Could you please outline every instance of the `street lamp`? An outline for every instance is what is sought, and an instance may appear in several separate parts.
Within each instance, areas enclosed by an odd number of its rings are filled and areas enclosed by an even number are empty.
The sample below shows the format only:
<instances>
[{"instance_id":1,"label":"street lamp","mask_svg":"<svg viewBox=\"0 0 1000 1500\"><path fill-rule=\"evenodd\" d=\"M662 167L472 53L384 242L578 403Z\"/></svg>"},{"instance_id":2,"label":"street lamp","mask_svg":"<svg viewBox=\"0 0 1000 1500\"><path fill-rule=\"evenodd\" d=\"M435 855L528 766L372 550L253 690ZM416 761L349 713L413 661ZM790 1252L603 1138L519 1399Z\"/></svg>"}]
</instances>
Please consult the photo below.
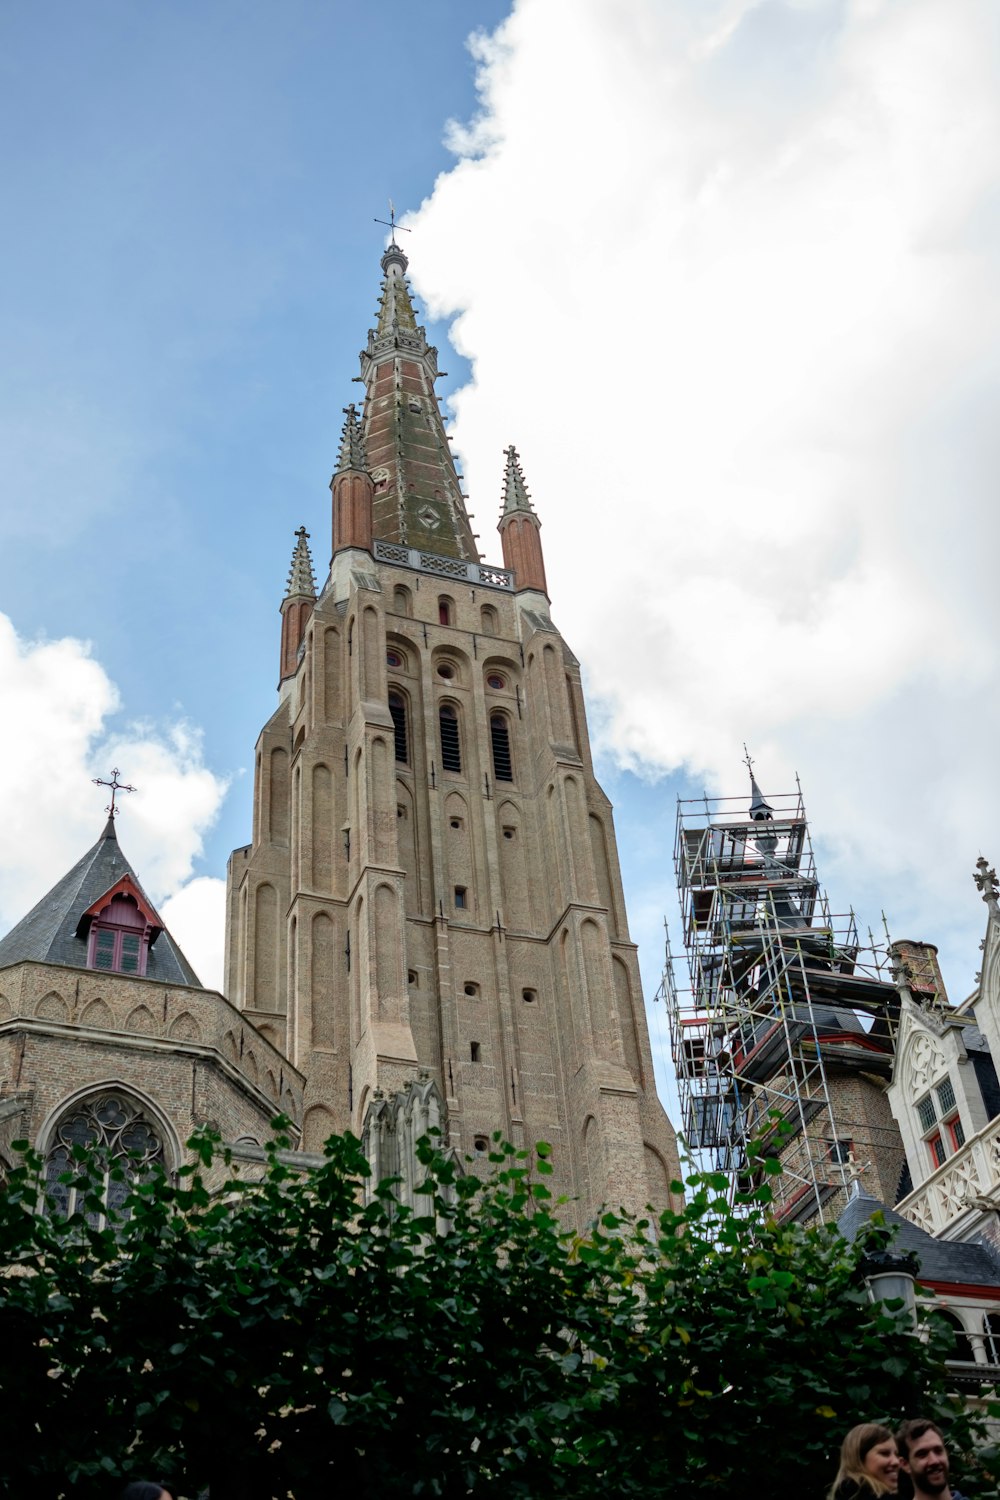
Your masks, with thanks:
<instances>
[{"instance_id":1,"label":"street lamp","mask_svg":"<svg viewBox=\"0 0 1000 1500\"><path fill-rule=\"evenodd\" d=\"M895 1252L888 1250L874 1250L866 1253L858 1263L858 1271L864 1277L872 1302L900 1301L908 1316L913 1332L917 1330L915 1283L919 1263L915 1252Z\"/></svg>"}]
</instances>

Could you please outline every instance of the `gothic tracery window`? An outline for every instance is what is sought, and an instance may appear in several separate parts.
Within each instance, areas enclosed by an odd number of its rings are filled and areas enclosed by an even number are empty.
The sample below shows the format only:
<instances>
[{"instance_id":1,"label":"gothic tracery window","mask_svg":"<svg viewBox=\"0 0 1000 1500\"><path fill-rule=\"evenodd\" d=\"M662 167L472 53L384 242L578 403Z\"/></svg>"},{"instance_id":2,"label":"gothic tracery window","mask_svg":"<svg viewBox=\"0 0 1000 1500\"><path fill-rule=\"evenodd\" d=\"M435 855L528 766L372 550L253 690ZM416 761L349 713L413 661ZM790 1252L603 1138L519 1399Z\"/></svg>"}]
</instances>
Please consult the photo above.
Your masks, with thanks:
<instances>
[{"instance_id":1,"label":"gothic tracery window","mask_svg":"<svg viewBox=\"0 0 1000 1500\"><path fill-rule=\"evenodd\" d=\"M57 1124L46 1159L45 1178L49 1213L66 1218L77 1212L84 1212L87 1222L96 1229L105 1227L110 1216L129 1217L123 1205L133 1185L146 1179L165 1160L162 1141L137 1104L119 1092L97 1094L72 1106ZM85 1207L84 1190L59 1179L79 1168L73 1152L76 1146L93 1149L98 1163L98 1177L93 1187L101 1207Z\"/></svg>"}]
</instances>

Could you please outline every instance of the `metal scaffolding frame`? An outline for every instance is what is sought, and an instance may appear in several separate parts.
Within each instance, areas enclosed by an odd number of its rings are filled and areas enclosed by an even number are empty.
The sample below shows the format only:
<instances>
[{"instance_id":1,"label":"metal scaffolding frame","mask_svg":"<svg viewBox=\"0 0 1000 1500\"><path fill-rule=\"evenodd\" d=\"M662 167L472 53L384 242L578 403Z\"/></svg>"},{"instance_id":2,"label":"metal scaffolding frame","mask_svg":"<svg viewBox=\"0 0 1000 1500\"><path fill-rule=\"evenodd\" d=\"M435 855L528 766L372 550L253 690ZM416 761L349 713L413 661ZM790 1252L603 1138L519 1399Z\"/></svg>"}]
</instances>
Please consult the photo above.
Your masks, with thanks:
<instances>
[{"instance_id":1,"label":"metal scaffolding frame","mask_svg":"<svg viewBox=\"0 0 1000 1500\"><path fill-rule=\"evenodd\" d=\"M765 801L751 775L752 800L733 798L679 799L674 856L690 988L679 988L668 938L661 997L667 1002L684 1137L698 1164L728 1175L732 1195L759 1180L760 1164L748 1156L749 1141L759 1137L782 1162L783 1174L773 1183L776 1213L783 1217L812 1221L838 1209L845 1185L858 1174L857 1147L869 1144L845 1112L843 1092L831 1099L831 1080L859 1071L887 1072L898 1010L885 946L860 943L854 913L833 914L819 882L801 790Z\"/></svg>"}]
</instances>

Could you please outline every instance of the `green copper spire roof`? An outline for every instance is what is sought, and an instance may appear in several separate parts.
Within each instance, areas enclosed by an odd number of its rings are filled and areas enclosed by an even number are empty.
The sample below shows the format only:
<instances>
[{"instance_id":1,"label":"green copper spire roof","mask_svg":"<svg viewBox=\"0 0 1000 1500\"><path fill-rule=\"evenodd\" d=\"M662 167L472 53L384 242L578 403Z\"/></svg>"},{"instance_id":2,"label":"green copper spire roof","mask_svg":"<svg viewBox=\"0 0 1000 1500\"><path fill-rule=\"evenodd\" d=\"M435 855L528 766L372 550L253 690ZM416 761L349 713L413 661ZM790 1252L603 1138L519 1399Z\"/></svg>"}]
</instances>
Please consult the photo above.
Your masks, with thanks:
<instances>
[{"instance_id":1,"label":"green copper spire roof","mask_svg":"<svg viewBox=\"0 0 1000 1500\"><path fill-rule=\"evenodd\" d=\"M502 515L506 516L518 512L534 514L517 451L513 445L509 445L505 451L507 461L503 485L503 502Z\"/></svg>"},{"instance_id":2,"label":"green copper spire roof","mask_svg":"<svg viewBox=\"0 0 1000 1500\"><path fill-rule=\"evenodd\" d=\"M361 353L361 374L366 386L362 431L368 471L374 483L373 536L443 556L475 561L479 554L434 387L438 375L437 350L427 342L425 328L418 324L406 278L407 257L395 242L382 255L383 280L376 327L369 332L367 348Z\"/></svg>"},{"instance_id":3,"label":"green copper spire roof","mask_svg":"<svg viewBox=\"0 0 1000 1500\"><path fill-rule=\"evenodd\" d=\"M337 473L349 470L367 471L367 463L364 442L356 406L352 403L344 409L345 416L337 467Z\"/></svg>"},{"instance_id":4,"label":"green copper spire roof","mask_svg":"<svg viewBox=\"0 0 1000 1500\"><path fill-rule=\"evenodd\" d=\"M295 534L297 539L293 554L286 592L286 599L297 597L316 598L316 588L312 561L308 543L309 534L304 527L300 527Z\"/></svg>"}]
</instances>

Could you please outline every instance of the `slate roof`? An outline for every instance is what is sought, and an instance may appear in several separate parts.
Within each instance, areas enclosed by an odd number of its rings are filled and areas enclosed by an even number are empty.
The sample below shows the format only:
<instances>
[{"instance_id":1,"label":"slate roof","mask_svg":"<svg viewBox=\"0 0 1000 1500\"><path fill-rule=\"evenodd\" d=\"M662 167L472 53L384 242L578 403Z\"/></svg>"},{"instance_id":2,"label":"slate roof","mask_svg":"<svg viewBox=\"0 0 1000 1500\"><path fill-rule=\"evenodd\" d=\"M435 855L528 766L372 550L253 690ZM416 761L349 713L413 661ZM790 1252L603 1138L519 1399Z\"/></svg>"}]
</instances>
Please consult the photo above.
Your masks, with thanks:
<instances>
[{"instance_id":1,"label":"slate roof","mask_svg":"<svg viewBox=\"0 0 1000 1500\"><path fill-rule=\"evenodd\" d=\"M984 1245L979 1243L947 1241L935 1238L861 1189L851 1197L838 1220L838 1228L846 1239L853 1240L875 1212L881 1212L887 1225L900 1226L893 1243L893 1250L916 1252L920 1267L918 1277L921 1281L1000 1286L1000 1260Z\"/></svg>"},{"instance_id":2,"label":"slate roof","mask_svg":"<svg viewBox=\"0 0 1000 1500\"><path fill-rule=\"evenodd\" d=\"M26 960L76 967L87 967L87 923L80 925L84 913L124 876L129 876L152 909L139 881L119 846L113 819L109 819L98 841L73 867L0 942L0 969ZM202 989L200 980L169 932L163 926L152 934L144 978Z\"/></svg>"}]
</instances>

